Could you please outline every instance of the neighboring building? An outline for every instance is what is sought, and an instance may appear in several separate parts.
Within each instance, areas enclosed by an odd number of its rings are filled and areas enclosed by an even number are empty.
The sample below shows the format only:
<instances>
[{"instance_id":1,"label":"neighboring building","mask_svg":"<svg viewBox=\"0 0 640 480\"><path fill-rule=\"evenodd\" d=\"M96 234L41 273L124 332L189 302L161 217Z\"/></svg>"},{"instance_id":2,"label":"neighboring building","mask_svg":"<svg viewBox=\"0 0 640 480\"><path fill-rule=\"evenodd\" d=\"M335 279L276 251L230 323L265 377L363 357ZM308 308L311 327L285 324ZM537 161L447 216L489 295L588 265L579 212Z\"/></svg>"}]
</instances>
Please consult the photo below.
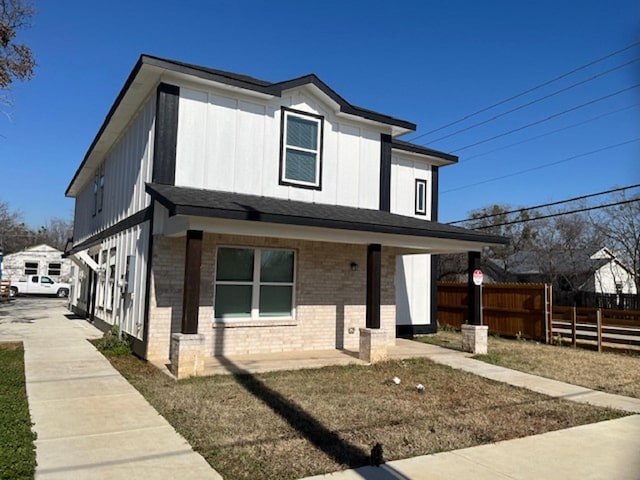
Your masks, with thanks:
<instances>
[{"instance_id":1,"label":"neighboring building","mask_svg":"<svg viewBox=\"0 0 640 480\"><path fill-rule=\"evenodd\" d=\"M493 280L499 282L553 283L555 290L591 292L598 294L630 294L634 296L637 292L632 271L610 249L603 247L596 251L583 249L566 252L551 252L522 251L510 256L506 262L507 270L504 261L497 259L487 259L487 271Z\"/></svg>"},{"instance_id":2,"label":"neighboring building","mask_svg":"<svg viewBox=\"0 0 640 480\"><path fill-rule=\"evenodd\" d=\"M66 282L70 280L74 269L71 260L63 257L63 252L45 244L41 244L4 256L2 266L2 277L6 279L16 280L25 278L30 275L45 275L50 277L56 281Z\"/></svg>"},{"instance_id":3,"label":"neighboring building","mask_svg":"<svg viewBox=\"0 0 640 480\"><path fill-rule=\"evenodd\" d=\"M399 140L395 137L416 130L412 123L351 105L313 74L279 83L142 55L125 84L66 191L75 201L74 240L67 253L79 266L71 308L105 327L118 323L133 339L135 352L147 359L169 359L173 333L200 334L207 356L339 348L359 350L360 328L367 327L377 332L386 344L394 345L396 334L436 331L435 253L480 251L484 245L505 243L505 239L437 223L439 168L457 162L457 157Z\"/></svg>"}]
</instances>

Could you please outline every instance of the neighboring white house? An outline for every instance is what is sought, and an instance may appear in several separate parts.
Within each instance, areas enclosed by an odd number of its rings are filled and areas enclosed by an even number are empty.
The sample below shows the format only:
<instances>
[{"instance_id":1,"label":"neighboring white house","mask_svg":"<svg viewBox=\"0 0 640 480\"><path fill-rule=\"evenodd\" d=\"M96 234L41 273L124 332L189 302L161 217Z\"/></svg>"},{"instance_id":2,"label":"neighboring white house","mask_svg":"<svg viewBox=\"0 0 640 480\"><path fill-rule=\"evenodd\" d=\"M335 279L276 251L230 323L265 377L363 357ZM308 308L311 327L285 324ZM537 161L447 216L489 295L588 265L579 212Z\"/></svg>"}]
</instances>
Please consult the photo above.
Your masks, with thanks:
<instances>
[{"instance_id":1,"label":"neighboring white house","mask_svg":"<svg viewBox=\"0 0 640 480\"><path fill-rule=\"evenodd\" d=\"M595 251L591 249L580 249L571 251L541 252L529 250L517 252L509 257L506 262L508 269L505 273L505 261L498 259L488 259L486 267L492 280L500 282L543 282L552 283L560 290L570 290L596 293L601 294L637 294L636 287L632 270L624 264L616 254L608 248L602 247Z\"/></svg>"},{"instance_id":2,"label":"neighboring white house","mask_svg":"<svg viewBox=\"0 0 640 480\"><path fill-rule=\"evenodd\" d=\"M505 243L505 239L437 223L439 168L457 162L457 157L396 139L417 129L412 123L352 105L314 75L273 83L241 75L143 55L135 66L68 187L66 195L75 198L74 239L67 253L78 265L71 308L105 327L117 323L132 337L136 353L147 359L169 359L173 334L198 335L207 356L337 348L360 349L360 328L375 330L386 344L394 344L396 334L436 331L434 253L481 251L483 245Z\"/></svg>"},{"instance_id":3,"label":"neighboring white house","mask_svg":"<svg viewBox=\"0 0 640 480\"><path fill-rule=\"evenodd\" d=\"M605 247L590 255L590 259L597 262L595 270L592 277L583 286L584 290L598 293L613 294L638 294L631 269L624 264L613 251Z\"/></svg>"},{"instance_id":4,"label":"neighboring white house","mask_svg":"<svg viewBox=\"0 0 640 480\"><path fill-rule=\"evenodd\" d=\"M73 273L73 264L71 260L67 258L63 258L63 252L55 248L45 244L41 244L26 248L20 251L4 256L2 266L2 277L6 279L16 280L24 278L29 275L45 275L50 277L56 281L67 282L71 277Z\"/></svg>"}]
</instances>

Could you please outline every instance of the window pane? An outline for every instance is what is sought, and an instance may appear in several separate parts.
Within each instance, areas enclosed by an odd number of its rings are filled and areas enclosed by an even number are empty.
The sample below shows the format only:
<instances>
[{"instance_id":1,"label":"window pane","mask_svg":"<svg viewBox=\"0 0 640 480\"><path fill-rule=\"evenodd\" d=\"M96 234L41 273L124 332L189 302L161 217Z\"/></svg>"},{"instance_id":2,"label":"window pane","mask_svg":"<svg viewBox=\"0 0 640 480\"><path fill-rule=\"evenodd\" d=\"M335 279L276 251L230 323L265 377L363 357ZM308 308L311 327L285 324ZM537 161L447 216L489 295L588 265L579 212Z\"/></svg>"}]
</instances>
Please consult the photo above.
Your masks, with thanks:
<instances>
[{"instance_id":1,"label":"window pane","mask_svg":"<svg viewBox=\"0 0 640 480\"><path fill-rule=\"evenodd\" d=\"M261 267L260 282L293 282L294 252L285 250L263 250L261 254Z\"/></svg>"},{"instance_id":2,"label":"window pane","mask_svg":"<svg viewBox=\"0 0 640 480\"><path fill-rule=\"evenodd\" d=\"M216 274L216 280L221 281L253 281L254 252L252 249L228 248L220 248L218 251Z\"/></svg>"},{"instance_id":3,"label":"window pane","mask_svg":"<svg viewBox=\"0 0 640 480\"><path fill-rule=\"evenodd\" d=\"M317 141L318 124L316 121L304 119L299 117L289 115L287 118L287 145L300 147L312 150L318 150Z\"/></svg>"},{"instance_id":4,"label":"window pane","mask_svg":"<svg viewBox=\"0 0 640 480\"><path fill-rule=\"evenodd\" d=\"M260 306L259 304L260 317L289 316L291 315L292 303L292 286L261 286L260 289Z\"/></svg>"},{"instance_id":5,"label":"window pane","mask_svg":"<svg viewBox=\"0 0 640 480\"><path fill-rule=\"evenodd\" d=\"M252 290L252 286L248 285L217 285L215 299L215 318L231 318L250 317L251 313Z\"/></svg>"},{"instance_id":6,"label":"window pane","mask_svg":"<svg viewBox=\"0 0 640 480\"><path fill-rule=\"evenodd\" d=\"M286 163L285 178L288 180L302 181L316 184L316 154L289 149L286 150Z\"/></svg>"}]
</instances>

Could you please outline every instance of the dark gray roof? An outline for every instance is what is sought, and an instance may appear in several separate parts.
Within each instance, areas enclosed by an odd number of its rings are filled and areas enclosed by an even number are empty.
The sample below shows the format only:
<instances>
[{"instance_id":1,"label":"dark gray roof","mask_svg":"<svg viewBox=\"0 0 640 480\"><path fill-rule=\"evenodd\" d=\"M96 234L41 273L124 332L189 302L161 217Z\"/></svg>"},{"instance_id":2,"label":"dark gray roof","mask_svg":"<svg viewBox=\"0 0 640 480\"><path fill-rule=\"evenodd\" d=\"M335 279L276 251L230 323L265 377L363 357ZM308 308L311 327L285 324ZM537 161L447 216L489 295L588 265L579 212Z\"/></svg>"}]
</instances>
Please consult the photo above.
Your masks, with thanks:
<instances>
[{"instance_id":1,"label":"dark gray roof","mask_svg":"<svg viewBox=\"0 0 640 480\"><path fill-rule=\"evenodd\" d=\"M225 192L147 183L146 191L157 201L168 209L170 215L188 215L306 226L336 229L467 241L485 244L507 244L509 239L443 224L390 213L383 211L296 201Z\"/></svg>"},{"instance_id":2,"label":"dark gray roof","mask_svg":"<svg viewBox=\"0 0 640 480\"><path fill-rule=\"evenodd\" d=\"M415 131L417 126L413 123L384 114L353 105L339 95L318 77L314 74L308 74L294 79L273 83L248 76L167 59L142 54L138 64L147 64L157 66L165 69L187 74L214 81L276 96L281 96L283 91L307 84L312 84L317 87L333 100L340 105L340 111L346 113L387 124L401 127Z\"/></svg>"}]
</instances>

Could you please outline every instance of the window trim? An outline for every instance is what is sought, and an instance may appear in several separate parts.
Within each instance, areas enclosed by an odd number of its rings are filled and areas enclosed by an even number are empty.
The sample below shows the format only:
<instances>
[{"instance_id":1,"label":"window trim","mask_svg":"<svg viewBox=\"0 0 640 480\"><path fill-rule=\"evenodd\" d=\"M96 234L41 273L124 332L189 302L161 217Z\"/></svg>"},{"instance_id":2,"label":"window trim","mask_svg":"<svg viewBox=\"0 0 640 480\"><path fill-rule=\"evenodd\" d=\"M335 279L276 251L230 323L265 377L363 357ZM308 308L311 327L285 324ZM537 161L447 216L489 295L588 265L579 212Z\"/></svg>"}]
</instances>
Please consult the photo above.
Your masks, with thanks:
<instances>
[{"instance_id":1,"label":"window trim","mask_svg":"<svg viewBox=\"0 0 640 480\"><path fill-rule=\"evenodd\" d=\"M263 246L259 247L243 245L227 245L225 244L216 246L215 259L215 266L213 278L213 320L214 324L237 324L258 325L262 323L271 324L275 322L292 321L296 320L296 291L297 269L297 251L292 248L287 248ZM251 281L220 281L216 280L218 263L218 253L221 248L242 249L252 250L254 254L253 277ZM223 285L251 285L252 289L251 312L250 316L246 317L241 317L221 318L216 316L215 305L218 284ZM293 253L293 275L292 282L261 282L260 277L261 255L264 250L287 251ZM287 286L292 287L291 310L290 315L261 317L259 309L260 301L260 287L264 285Z\"/></svg>"},{"instance_id":2,"label":"window trim","mask_svg":"<svg viewBox=\"0 0 640 480\"><path fill-rule=\"evenodd\" d=\"M415 179L415 194L414 199L415 213L416 215L427 216L427 181L424 179ZM420 209L420 200L422 200L423 207ZM422 187L422 195L420 195L420 187Z\"/></svg>"},{"instance_id":3,"label":"window trim","mask_svg":"<svg viewBox=\"0 0 640 480\"><path fill-rule=\"evenodd\" d=\"M279 172L279 184L285 186L290 186L315 190L322 190L323 158L324 122L324 116L285 107L281 107L280 151ZM286 142L287 124L287 117L292 116L315 121L318 125L318 145L316 163L316 181L312 183L294 180L285 178L286 166L286 152L287 146Z\"/></svg>"}]
</instances>

